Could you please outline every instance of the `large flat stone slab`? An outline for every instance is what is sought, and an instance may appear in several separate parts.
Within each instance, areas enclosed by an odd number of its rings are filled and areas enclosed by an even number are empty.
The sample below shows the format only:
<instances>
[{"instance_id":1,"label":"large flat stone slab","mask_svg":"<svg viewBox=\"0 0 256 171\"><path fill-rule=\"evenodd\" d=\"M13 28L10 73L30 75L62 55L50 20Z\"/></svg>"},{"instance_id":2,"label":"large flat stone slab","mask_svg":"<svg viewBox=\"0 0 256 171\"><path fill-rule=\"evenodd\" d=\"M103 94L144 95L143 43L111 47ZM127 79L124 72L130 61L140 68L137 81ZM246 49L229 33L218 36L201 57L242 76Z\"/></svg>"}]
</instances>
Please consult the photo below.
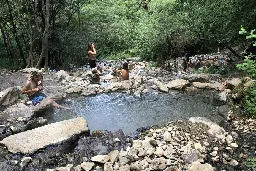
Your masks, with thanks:
<instances>
[{"instance_id":1,"label":"large flat stone slab","mask_svg":"<svg viewBox=\"0 0 256 171\"><path fill-rule=\"evenodd\" d=\"M70 138L74 135L77 135L84 132L89 132L89 129L86 121L81 117L73 119L72 119L59 122L47 125L23 132L13 135L10 136L2 140L0 143L5 145L11 153L16 153L20 152L24 154L28 153L32 153L36 151L49 145L56 144L57 144Z\"/></svg>"}]
</instances>

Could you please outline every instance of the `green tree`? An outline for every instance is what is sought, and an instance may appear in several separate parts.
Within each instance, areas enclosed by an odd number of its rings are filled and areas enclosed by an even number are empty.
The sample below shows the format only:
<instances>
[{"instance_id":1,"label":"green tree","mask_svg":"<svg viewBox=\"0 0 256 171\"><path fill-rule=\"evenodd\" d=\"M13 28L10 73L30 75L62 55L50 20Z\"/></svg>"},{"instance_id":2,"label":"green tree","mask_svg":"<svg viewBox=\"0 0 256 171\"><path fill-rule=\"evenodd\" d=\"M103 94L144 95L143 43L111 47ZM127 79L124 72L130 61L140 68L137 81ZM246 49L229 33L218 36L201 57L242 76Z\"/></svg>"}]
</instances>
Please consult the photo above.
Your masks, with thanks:
<instances>
[{"instance_id":1,"label":"green tree","mask_svg":"<svg viewBox=\"0 0 256 171\"><path fill-rule=\"evenodd\" d=\"M5 48L0 48L0 60L4 63L18 67L26 63L28 67L34 66L41 67L67 67L71 64L78 65L83 65L87 62L86 49L87 43L92 42L96 44L98 59L115 58L123 58L135 56L140 57L145 60L153 60L161 63L167 59L181 56L184 52L189 51L196 53L204 53L215 51L219 45L228 48L235 53L231 47L240 44L244 41L241 36L237 35L237 29L240 25L244 25L248 30L256 27L254 20L256 16L256 1L246 0L159 0L152 1L148 0L53 0L49 1L49 15L46 15L44 8L47 0L25 0L15 1L5 0L0 2L0 25L1 33L0 44Z\"/></svg>"},{"instance_id":2,"label":"green tree","mask_svg":"<svg viewBox=\"0 0 256 171\"><path fill-rule=\"evenodd\" d=\"M243 96L242 100L242 104L245 109L246 113L255 117L256 117L256 102L255 104L256 96L256 86L255 82L251 84L249 88L244 88ZM256 67L255 56L256 54L249 53L245 58L241 64L237 64L237 68L245 72L250 78L255 80L256 78ZM248 32L242 27L239 33L246 36L246 39L250 40L252 46L256 46L256 40L255 42L256 35L255 30Z\"/></svg>"}]
</instances>

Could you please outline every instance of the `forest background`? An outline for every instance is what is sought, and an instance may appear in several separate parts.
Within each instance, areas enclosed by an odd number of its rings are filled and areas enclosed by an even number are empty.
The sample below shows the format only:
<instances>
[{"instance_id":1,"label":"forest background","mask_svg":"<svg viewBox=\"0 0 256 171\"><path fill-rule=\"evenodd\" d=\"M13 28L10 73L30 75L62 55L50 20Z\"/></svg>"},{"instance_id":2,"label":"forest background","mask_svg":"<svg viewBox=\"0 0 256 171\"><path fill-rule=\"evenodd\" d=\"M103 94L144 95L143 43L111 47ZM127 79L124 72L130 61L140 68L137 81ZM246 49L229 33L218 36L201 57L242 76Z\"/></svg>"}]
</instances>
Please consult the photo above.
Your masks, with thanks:
<instances>
[{"instance_id":1,"label":"forest background","mask_svg":"<svg viewBox=\"0 0 256 171\"><path fill-rule=\"evenodd\" d=\"M88 42L94 42L97 49L97 59L120 59L132 57L139 57L144 60L152 60L160 63L168 59L180 56L189 51L193 54L216 52L217 48L228 49L232 51L232 47L239 46L246 46L246 39L238 33L242 25L247 30L253 30L256 26L256 1L252 0L1 0L0 5L0 68L17 69L27 67L44 67L45 69L52 68L56 69L67 68L72 64L76 66L81 66L86 64L88 59L86 52Z\"/></svg>"}]
</instances>

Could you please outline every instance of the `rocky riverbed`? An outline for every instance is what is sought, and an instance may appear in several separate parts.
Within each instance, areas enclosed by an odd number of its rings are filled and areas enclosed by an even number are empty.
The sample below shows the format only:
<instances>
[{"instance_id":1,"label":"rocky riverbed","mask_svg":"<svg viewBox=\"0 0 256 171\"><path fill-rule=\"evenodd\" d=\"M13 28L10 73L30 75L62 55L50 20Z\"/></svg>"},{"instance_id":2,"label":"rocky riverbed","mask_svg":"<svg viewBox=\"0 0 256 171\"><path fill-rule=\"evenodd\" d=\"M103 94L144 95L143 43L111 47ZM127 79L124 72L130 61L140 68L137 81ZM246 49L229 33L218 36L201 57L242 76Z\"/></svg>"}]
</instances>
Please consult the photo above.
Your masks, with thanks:
<instances>
[{"instance_id":1,"label":"rocky riverbed","mask_svg":"<svg viewBox=\"0 0 256 171\"><path fill-rule=\"evenodd\" d=\"M186 93L199 91L203 89L210 89L217 92L218 96L208 99L216 102L219 106L219 112L223 117L227 118L219 125L207 119L194 117L187 120L181 120L169 122L164 126L154 126L138 129L137 134L128 136L123 134L122 130L116 132L112 132L101 130L91 132L90 135L83 133L72 136L66 140L54 143L31 154L14 153L10 153L4 145L1 146L0 165L0 170L98 170L174 170L188 170L192 171L223 170L251 170L255 169L255 142L256 124L255 120L243 117L239 117L239 109L233 103L232 89L241 82L239 78L229 77L227 86L223 87L222 82L227 80L219 75L192 74L178 73L176 74L156 68L150 68L147 72L136 75L132 75L129 81L118 82L113 75L108 75L94 74L89 71L80 71L72 72L60 71L56 73L44 73L44 79L45 91L47 95L57 100L67 97L78 96L87 96L116 91L127 93L138 97L152 89L156 93L169 93L173 90ZM17 72L1 71L1 95L0 99L2 112L1 113L1 140L13 134L17 134L47 124L46 120L40 116L40 112L50 104L41 104L35 107L31 106L26 97L20 95L19 91L32 69L27 69ZM104 82L107 84L95 84L94 81Z\"/></svg>"}]
</instances>

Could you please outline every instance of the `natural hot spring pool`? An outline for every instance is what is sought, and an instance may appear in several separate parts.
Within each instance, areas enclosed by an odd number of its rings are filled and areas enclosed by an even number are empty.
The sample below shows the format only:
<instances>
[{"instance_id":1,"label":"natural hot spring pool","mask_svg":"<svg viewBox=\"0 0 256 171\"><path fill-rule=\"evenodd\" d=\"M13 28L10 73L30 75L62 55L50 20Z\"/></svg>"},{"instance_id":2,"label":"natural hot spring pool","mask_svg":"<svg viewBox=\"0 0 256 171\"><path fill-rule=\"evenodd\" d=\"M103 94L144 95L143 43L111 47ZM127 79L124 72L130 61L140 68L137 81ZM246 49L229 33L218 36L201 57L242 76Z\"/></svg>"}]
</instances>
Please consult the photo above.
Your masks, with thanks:
<instances>
[{"instance_id":1,"label":"natural hot spring pool","mask_svg":"<svg viewBox=\"0 0 256 171\"><path fill-rule=\"evenodd\" d=\"M223 118L218 113L216 107L213 103L215 94L209 91L207 92L202 92L195 94L186 94L175 92L176 93L158 94L150 93L139 98L135 98L134 96L123 93L114 93L104 94L88 97L83 97L66 99L62 104L66 106L70 106L74 110L60 110L58 109L53 112L47 112L46 117L50 123L81 116L85 118L91 131L96 130L103 130L116 131L121 128L126 134L134 133L139 128L154 125L159 125L167 123L168 121L189 118L195 116L205 117L215 122L219 123Z\"/></svg>"}]
</instances>

